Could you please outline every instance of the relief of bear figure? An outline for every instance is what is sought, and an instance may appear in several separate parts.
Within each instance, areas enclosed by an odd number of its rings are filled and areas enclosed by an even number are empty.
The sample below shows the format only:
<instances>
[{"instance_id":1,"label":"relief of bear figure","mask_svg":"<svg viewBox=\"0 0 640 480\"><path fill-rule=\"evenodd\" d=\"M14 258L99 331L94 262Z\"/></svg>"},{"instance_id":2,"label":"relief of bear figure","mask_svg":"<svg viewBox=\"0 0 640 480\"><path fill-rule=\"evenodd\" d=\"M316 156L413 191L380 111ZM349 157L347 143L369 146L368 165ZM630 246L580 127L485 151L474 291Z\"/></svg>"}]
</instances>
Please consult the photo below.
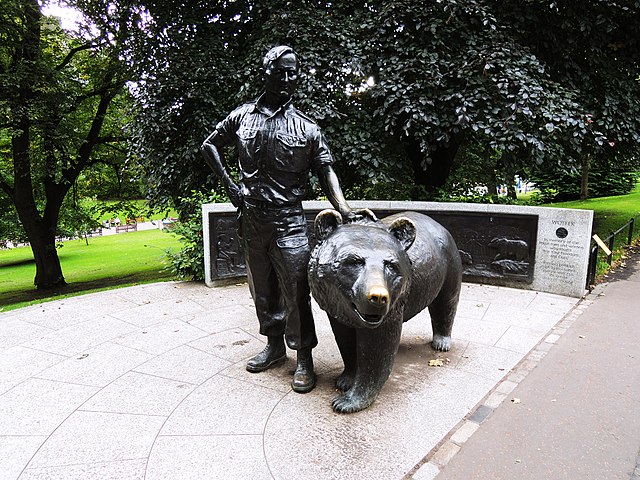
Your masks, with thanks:
<instances>
[{"instance_id":1,"label":"relief of bear figure","mask_svg":"<svg viewBox=\"0 0 640 480\"><path fill-rule=\"evenodd\" d=\"M345 413L355 412L367 408L376 398L390 374L399 344L403 323L428 307L431 317L433 334L432 347L438 351L448 351L451 346L451 331L457 308L461 286L462 270L460 255L453 239L447 230L429 217L415 212L406 212L390 216L379 222L369 210L362 211L363 220L343 225L341 215L332 209L318 213L315 223L317 244L312 253L309 268L309 280L312 294L320 306L328 315L345 368L335 383L342 393L332 401L334 411Z\"/></svg>"},{"instance_id":2,"label":"relief of bear figure","mask_svg":"<svg viewBox=\"0 0 640 480\"><path fill-rule=\"evenodd\" d=\"M494 258L495 261L506 259L518 261L523 261L527 259L529 255L529 247L526 241L518 239L511 239L503 237L495 237L489 242L488 247L498 251Z\"/></svg>"}]
</instances>

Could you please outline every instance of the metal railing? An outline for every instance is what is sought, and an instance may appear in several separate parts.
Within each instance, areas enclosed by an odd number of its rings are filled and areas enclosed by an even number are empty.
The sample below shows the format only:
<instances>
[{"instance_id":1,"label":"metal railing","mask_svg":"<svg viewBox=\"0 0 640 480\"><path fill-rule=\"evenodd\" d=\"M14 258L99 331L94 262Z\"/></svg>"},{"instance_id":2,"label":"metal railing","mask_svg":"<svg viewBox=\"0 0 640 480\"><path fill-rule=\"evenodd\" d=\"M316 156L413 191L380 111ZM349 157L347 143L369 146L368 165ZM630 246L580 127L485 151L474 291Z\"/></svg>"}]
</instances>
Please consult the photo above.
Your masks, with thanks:
<instances>
[{"instance_id":1,"label":"metal railing","mask_svg":"<svg viewBox=\"0 0 640 480\"><path fill-rule=\"evenodd\" d=\"M630 245L633 241L633 235L636 221L640 218L640 214L639 214L632 218L624 225L615 231L614 231L605 239L602 240L608 247L610 253L607 257L607 262L610 266L612 263L614 250L617 236L624 231L628 229L627 238L627 245ZM590 290L595 281L599 246L596 242L591 248L589 259L589 263L587 277L586 288Z\"/></svg>"}]
</instances>

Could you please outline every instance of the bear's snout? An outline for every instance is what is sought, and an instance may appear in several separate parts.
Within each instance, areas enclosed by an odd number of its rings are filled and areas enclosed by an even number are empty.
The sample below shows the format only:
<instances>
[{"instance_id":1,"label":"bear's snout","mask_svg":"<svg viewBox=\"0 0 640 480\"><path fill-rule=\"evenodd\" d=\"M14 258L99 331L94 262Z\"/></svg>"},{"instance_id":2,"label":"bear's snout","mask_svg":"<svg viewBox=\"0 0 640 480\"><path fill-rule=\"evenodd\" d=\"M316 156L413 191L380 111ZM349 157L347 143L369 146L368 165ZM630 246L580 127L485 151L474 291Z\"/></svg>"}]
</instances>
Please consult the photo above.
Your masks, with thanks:
<instances>
[{"instance_id":1,"label":"bear's snout","mask_svg":"<svg viewBox=\"0 0 640 480\"><path fill-rule=\"evenodd\" d=\"M387 305L389 301L389 293L386 287L382 285L375 285L370 287L367 296L369 302L379 307L383 307Z\"/></svg>"}]
</instances>

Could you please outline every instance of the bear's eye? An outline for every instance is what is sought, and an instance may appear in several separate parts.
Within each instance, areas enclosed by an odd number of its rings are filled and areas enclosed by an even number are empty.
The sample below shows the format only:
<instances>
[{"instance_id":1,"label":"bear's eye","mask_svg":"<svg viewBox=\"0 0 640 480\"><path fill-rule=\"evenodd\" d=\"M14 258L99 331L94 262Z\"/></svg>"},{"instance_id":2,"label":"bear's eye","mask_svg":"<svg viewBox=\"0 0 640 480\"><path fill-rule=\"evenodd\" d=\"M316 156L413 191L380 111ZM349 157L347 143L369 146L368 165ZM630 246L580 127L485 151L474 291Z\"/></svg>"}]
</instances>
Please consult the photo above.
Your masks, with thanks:
<instances>
[{"instance_id":1,"label":"bear's eye","mask_svg":"<svg viewBox=\"0 0 640 480\"><path fill-rule=\"evenodd\" d=\"M357 255L347 255L342 261L343 265L356 267L357 266L362 266L365 264L365 260L361 257Z\"/></svg>"},{"instance_id":2,"label":"bear's eye","mask_svg":"<svg viewBox=\"0 0 640 480\"><path fill-rule=\"evenodd\" d=\"M394 275L398 275L400 270L399 265L396 261L390 260L386 260L385 259L384 264L385 271L389 273Z\"/></svg>"}]
</instances>

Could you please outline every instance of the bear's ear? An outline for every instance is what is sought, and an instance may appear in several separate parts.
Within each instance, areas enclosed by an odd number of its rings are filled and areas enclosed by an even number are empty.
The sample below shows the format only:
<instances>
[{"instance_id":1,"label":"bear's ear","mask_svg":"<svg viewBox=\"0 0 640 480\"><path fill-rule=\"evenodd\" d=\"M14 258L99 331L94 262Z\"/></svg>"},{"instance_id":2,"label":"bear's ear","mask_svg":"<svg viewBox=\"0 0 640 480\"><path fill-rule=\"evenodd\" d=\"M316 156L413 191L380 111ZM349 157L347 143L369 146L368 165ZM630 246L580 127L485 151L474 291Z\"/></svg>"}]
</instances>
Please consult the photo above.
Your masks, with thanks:
<instances>
[{"instance_id":1,"label":"bear's ear","mask_svg":"<svg viewBox=\"0 0 640 480\"><path fill-rule=\"evenodd\" d=\"M413 243L416 237L416 226L408 217L399 217L392 222L388 229L391 234L399 240L405 250L407 250Z\"/></svg>"},{"instance_id":2,"label":"bear's ear","mask_svg":"<svg viewBox=\"0 0 640 480\"><path fill-rule=\"evenodd\" d=\"M316 241L320 242L324 241L336 228L342 224L342 216L335 210L331 209L327 209L320 212L316 217L314 226L315 226Z\"/></svg>"}]
</instances>

